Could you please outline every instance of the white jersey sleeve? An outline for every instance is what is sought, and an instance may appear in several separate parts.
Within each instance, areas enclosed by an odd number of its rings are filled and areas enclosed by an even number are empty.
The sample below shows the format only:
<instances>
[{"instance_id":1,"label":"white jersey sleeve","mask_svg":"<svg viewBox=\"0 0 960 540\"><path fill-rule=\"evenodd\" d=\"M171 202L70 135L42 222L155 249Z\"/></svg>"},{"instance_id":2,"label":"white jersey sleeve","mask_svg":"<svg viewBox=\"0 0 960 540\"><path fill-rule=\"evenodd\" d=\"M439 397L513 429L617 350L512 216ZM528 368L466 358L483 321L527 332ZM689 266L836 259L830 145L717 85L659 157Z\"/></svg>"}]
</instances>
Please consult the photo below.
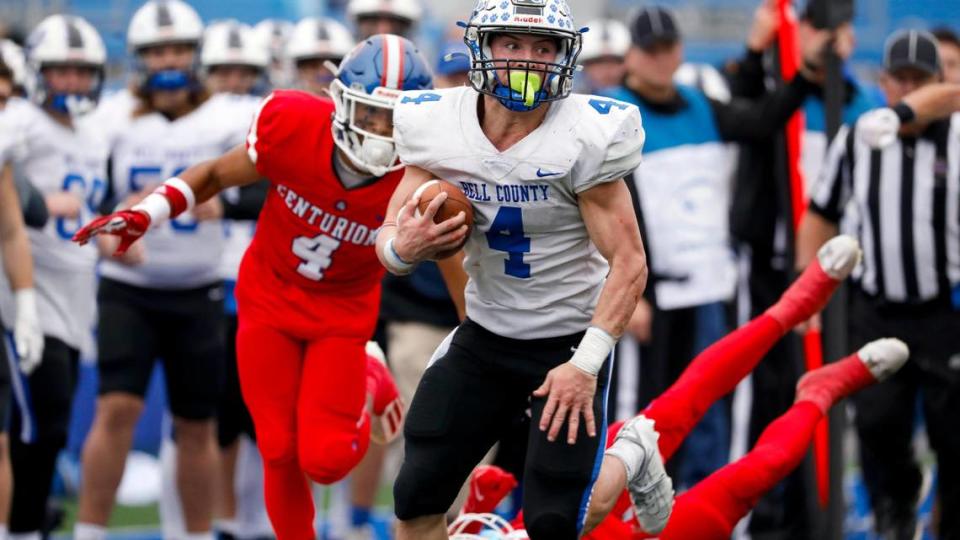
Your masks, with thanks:
<instances>
[{"instance_id":1,"label":"white jersey sleeve","mask_svg":"<svg viewBox=\"0 0 960 540\"><path fill-rule=\"evenodd\" d=\"M587 154L582 162L582 168L575 170L573 177L575 193L580 193L600 184L621 179L630 174L637 168L642 160L642 151L645 140L639 109L635 106L612 99L593 96L574 95L570 98L581 106L577 109L585 118L582 129L578 129L578 136L585 145L605 149L604 153Z\"/></svg>"},{"instance_id":2,"label":"white jersey sleeve","mask_svg":"<svg viewBox=\"0 0 960 540\"><path fill-rule=\"evenodd\" d=\"M401 163L426 169L439 157L436 152L437 146L442 140L444 132L450 129L452 121L456 118L454 109L450 114L437 116L437 109L442 106L450 107L455 100L448 98L441 106L440 102L445 94L456 94L450 91L427 90L429 91L406 91L397 100L394 112L394 141ZM428 132L419 128L429 120L428 116L433 116L436 121L434 129Z\"/></svg>"}]
</instances>

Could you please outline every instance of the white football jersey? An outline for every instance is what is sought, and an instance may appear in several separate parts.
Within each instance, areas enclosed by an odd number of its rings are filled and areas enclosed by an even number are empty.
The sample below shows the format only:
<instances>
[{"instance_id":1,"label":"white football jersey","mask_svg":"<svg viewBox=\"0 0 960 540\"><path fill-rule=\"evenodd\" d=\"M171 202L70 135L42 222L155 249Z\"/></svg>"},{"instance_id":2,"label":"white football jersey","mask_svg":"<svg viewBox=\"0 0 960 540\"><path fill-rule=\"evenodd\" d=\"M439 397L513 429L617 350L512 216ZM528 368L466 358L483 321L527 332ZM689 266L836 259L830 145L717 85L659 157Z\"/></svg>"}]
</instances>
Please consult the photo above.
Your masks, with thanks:
<instances>
[{"instance_id":1,"label":"white football jersey","mask_svg":"<svg viewBox=\"0 0 960 540\"><path fill-rule=\"evenodd\" d=\"M157 112L134 116L137 103L128 92L121 92L105 101L94 115L111 131L111 178L116 201L121 202L129 195L154 187L191 166L217 157L243 141L260 100L254 97L219 94L211 97L191 113L172 121ZM188 213L154 228L141 241L145 249L145 263L135 266L128 266L112 260L105 260L101 267L102 276L135 286L164 289L189 289L220 280L220 267L224 244L223 224L218 220L199 222Z\"/></svg>"},{"instance_id":2,"label":"white football jersey","mask_svg":"<svg viewBox=\"0 0 960 540\"><path fill-rule=\"evenodd\" d=\"M0 161L14 164L41 193L49 194L63 191L73 193L83 201L79 215L75 218L51 217L43 230L27 228L34 262L34 280L38 295L38 312L44 334L58 338L74 348L82 348L89 339L95 313L95 283L94 272L97 256L96 248L91 244L82 247L72 242L71 238L81 226L92 219L104 195L108 149L105 139L88 118L79 119L71 129L56 122L45 112L29 101L14 98L0 115ZM9 288L5 286L0 294L9 295Z\"/></svg>"},{"instance_id":3,"label":"white football jersey","mask_svg":"<svg viewBox=\"0 0 960 540\"><path fill-rule=\"evenodd\" d=\"M551 337L581 332L588 327L609 267L590 239L578 206L578 194L599 184L619 180L639 165L644 138L639 111L635 106L605 98L575 94L552 103L541 126L506 151L498 152L482 131L476 114L478 93L470 87L407 93L398 99L394 115L395 137L400 157L405 164L418 166L459 187L472 202L475 223L465 248L465 269L470 276L466 291L468 317L496 334L522 339Z\"/></svg>"}]
</instances>

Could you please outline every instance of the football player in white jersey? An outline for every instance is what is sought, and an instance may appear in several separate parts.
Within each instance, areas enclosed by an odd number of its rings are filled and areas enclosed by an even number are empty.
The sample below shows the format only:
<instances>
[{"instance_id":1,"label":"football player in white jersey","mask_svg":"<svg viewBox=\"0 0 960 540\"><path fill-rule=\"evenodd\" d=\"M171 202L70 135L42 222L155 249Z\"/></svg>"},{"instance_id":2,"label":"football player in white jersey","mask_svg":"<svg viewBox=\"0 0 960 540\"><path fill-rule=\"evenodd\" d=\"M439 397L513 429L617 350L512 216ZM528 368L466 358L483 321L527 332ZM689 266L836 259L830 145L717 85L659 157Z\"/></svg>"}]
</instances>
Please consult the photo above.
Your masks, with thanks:
<instances>
[{"instance_id":1,"label":"football player in white jersey","mask_svg":"<svg viewBox=\"0 0 960 540\"><path fill-rule=\"evenodd\" d=\"M82 539L103 537L152 370L156 359L162 359L175 440L178 448L177 480L188 537L210 538L217 460L214 419L223 382L224 336L223 290L219 267L223 251L222 206L217 198L156 230L140 249L117 259L111 256L116 244L103 237L99 243L105 259L100 266L98 351L99 395L92 428L84 446L76 538ZM194 9L180 0L150 0L134 13L128 29L128 47L137 64L131 88L105 100L93 116L108 132L111 156L109 196L104 212L135 203L164 179L194 164L217 156L243 141L258 99L220 94L211 97L199 81L199 47L204 26Z\"/></svg>"},{"instance_id":2,"label":"football player in white jersey","mask_svg":"<svg viewBox=\"0 0 960 540\"><path fill-rule=\"evenodd\" d=\"M80 349L90 335L93 319L96 249L72 247L69 242L79 225L89 219L103 194L107 150L95 127L83 116L94 108L100 93L106 54L103 42L94 28L81 18L57 15L46 18L30 33L27 43L27 87L30 100L11 98L0 117L0 160L7 176L14 168L43 194L51 218L43 229L28 229L33 258L37 305L43 338L43 356L38 363L20 363L21 376L14 379L15 408L11 420L11 457L15 476L10 527L12 533L28 538L39 538L46 517L48 497L57 454L65 446Z\"/></svg>"},{"instance_id":3,"label":"football player in white jersey","mask_svg":"<svg viewBox=\"0 0 960 540\"><path fill-rule=\"evenodd\" d=\"M565 0L479 0L464 29L472 60L470 88L404 93L398 100L393 118L398 153L408 168L392 199L376 245L382 262L393 273L409 272L415 264L459 245L468 233L462 214L435 225L432 217L446 195L435 197L423 214L413 212L419 200L416 190L435 177L459 187L472 202L475 218L465 246L467 320L453 332L420 382L405 424L406 456L393 491L401 540L447 538L443 514L471 470L511 420L530 407L532 418L522 505L527 532L532 539L574 539L597 524L612 507L611 502L624 487L630 491L643 530L661 532L672 509L672 487L656 445L656 434L647 423L636 423L604 453L605 398L613 347L628 323L645 285L647 273L643 246L624 177L639 165L644 136L638 109L621 101L569 94L582 39Z\"/></svg>"}]
</instances>

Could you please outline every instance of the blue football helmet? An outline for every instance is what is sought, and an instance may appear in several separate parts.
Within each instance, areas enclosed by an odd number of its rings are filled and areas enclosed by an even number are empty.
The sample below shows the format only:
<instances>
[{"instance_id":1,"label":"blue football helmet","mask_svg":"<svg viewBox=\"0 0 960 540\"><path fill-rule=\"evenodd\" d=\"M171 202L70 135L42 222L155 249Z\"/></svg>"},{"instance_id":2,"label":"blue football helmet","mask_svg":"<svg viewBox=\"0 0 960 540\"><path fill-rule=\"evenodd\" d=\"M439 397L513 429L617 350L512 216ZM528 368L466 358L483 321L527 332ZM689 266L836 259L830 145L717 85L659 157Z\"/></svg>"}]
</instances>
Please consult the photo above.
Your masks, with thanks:
<instances>
[{"instance_id":1,"label":"blue football helmet","mask_svg":"<svg viewBox=\"0 0 960 540\"><path fill-rule=\"evenodd\" d=\"M369 37L354 47L343 59L338 67L328 65L337 76L328 90L335 105L335 113L332 128L336 145L345 153L354 164L377 176L403 168L398 158L392 135L392 111L396 100L402 91L432 89L432 72L414 44L405 38L387 33ZM358 105L363 105L366 117L371 109L384 109L390 113L390 135L369 130L364 118L358 117Z\"/></svg>"}]
</instances>

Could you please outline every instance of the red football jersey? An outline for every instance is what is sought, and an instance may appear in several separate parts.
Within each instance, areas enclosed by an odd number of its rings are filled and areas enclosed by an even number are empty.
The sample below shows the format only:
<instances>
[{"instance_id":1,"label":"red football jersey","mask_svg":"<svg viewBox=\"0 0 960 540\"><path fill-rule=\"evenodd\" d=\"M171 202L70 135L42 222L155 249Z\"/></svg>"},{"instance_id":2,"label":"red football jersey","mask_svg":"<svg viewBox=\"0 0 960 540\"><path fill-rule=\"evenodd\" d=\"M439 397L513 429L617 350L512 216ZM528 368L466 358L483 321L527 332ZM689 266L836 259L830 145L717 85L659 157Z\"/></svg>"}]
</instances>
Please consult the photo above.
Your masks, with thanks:
<instances>
[{"instance_id":1,"label":"red football jersey","mask_svg":"<svg viewBox=\"0 0 960 540\"><path fill-rule=\"evenodd\" d=\"M272 184L257 225L256 233L241 265L237 289L241 317L250 315L263 322L280 325L309 337L331 324L337 325L334 333L370 336L376 321L379 299L379 285L385 271L375 253L376 234L383 221L389 200L404 173L400 170L367 184L347 189L337 176L333 163L335 148L331 126L334 107L332 101L298 91L276 91L265 99L255 117L247 139L247 150L258 171Z\"/></svg>"}]
</instances>

